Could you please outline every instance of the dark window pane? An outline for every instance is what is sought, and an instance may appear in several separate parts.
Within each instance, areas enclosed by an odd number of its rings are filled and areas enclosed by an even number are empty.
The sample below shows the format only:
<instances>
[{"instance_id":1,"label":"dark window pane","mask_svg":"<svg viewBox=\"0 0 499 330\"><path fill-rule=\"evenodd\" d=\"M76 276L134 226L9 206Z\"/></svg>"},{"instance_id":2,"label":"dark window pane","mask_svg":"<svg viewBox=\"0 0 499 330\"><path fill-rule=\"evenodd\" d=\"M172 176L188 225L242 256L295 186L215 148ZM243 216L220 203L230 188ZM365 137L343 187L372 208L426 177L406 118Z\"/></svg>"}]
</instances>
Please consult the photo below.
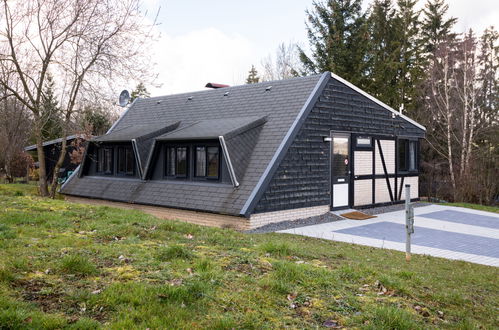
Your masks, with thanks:
<instances>
[{"instance_id":1,"label":"dark window pane","mask_svg":"<svg viewBox=\"0 0 499 330\"><path fill-rule=\"evenodd\" d=\"M416 142L414 141L410 141L409 144L409 170L412 171L418 170L416 168Z\"/></svg>"},{"instance_id":2,"label":"dark window pane","mask_svg":"<svg viewBox=\"0 0 499 330\"><path fill-rule=\"evenodd\" d=\"M407 148L407 140L399 140L398 147L398 167L400 171L407 171L407 160L406 156Z\"/></svg>"},{"instance_id":3,"label":"dark window pane","mask_svg":"<svg viewBox=\"0 0 499 330\"><path fill-rule=\"evenodd\" d=\"M176 163L176 175L179 176L187 176L187 148L185 147L178 147L176 151L176 158L177 156Z\"/></svg>"},{"instance_id":4,"label":"dark window pane","mask_svg":"<svg viewBox=\"0 0 499 330\"><path fill-rule=\"evenodd\" d=\"M97 151L97 172L103 172L104 170L104 155L103 157L104 150L101 148L100 147Z\"/></svg>"},{"instance_id":5,"label":"dark window pane","mask_svg":"<svg viewBox=\"0 0 499 330\"><path fill-rule=\"evenodd\" d=\"M349 152L348 153L349 142L349 138L345 137L333 137L333 158L332 162L333 170L333 176L338 177L348 176L348 162L349 162L348 158Z\"/></svg>"},{"instance_id":6,"label":"dark window pane","mask_svg":"<svg viewBox=\"0 0 499 330\"><path fill-rule=\"evenodd\" d=\"M112 167L113 169L112 162L112 149L110 148L105 148L104 151L104 172L108 174L112 173Z\"/></svg>"},{"instance_id":7,"label":"dark window pane","mask_svg":"<svg viewBox=\"0 0 499 330\"><path fill-rule=\"evenodd\" d=\"M135 162L134 155L132 149L128 148L127 150L126 148L126 173L129 175L133 175L134 170L134 166Z\"/></svg>"},{"instance_id":8,"label":"dark window pane","mask_svg":"<svg viewBox=\"0 0 499 330\"><path fill-rule=\"evenodd\" d=\"M219 169L219 148L217 147L208 147L207 150L207 168L208 166L207 175L209 177L218 177Z\"/></svg>"},{"instance_id":9,"label":"dark window pane","mask_svg":"<svg viewBox=\"0 0 499 330\"><path fill-rule=\"evenodd\" d=\"M125 165L126 165L125 161L126 157L125 152L126 150L123 148L118 148L118 172L121 173L125 173L126 169Z\"/></svg>"},{"instance_id":10,"label":"dark window pane","mask_svg":"<svg viewBox=\"0 0 499 330\"><path fill-rule=\"evenodd\" d=\"M206 176L206 148L204 147L196 147L195 164L196 169L195 174L198 177L202 177Z\"/></svg>"},{"instance_id":11,"label":"dark window pane","mask_svg":"<svg viewBox=\"0 0 499 330\"><path fill-rule=\"evenodd\" d=\"M166 175L169 176L174 176L175 174L175 162L176 164L175 155L175 148L169 147L171 148L167 148L166 165Z\"/></svg>"}]
</instances>

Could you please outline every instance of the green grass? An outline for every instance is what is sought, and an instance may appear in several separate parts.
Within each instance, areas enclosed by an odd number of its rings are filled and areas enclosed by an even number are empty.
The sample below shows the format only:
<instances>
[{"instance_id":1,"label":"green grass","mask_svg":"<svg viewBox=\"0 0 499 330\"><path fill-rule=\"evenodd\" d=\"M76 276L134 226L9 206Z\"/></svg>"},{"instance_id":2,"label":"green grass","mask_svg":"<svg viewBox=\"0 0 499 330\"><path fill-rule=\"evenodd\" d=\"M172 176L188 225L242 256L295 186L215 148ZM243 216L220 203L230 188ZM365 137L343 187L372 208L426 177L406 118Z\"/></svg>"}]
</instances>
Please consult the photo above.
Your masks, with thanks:
<instances>
[{"instance_id":1,"label":"green grass","mask_svg":"<svg viewBox=\"0 0 499 330\"><path fill-rule=\"evenodd\" d=\"M197 329L268 328L312 328L335 324L349 328L386 329L417 329L440 328L455 329L494 328L499 322L497 314L499 297L498 269L491 267L418 255L414 255L411 263L407 263L403 253L330 241L283 234L249 235L232 230L203 227L181 222L161 220L137 211L73 204L60 200L43 199L36 196L36 188L29 185L0 185L0 328L14 329L181 328Z\"/></svg>"},{"instance_id":2,"label":"green grass","mask_svg":"<svg viewBox=\"0 0 499 330\"><path fill-rule=\"evenodd\" d=\"M490 206L477 204L467 203L442 203L441 205L449 206L453 206L467 208L478 210L486 211L490 212L499 213L499 207L497 206Z\"/></svg>"}]
</instances>

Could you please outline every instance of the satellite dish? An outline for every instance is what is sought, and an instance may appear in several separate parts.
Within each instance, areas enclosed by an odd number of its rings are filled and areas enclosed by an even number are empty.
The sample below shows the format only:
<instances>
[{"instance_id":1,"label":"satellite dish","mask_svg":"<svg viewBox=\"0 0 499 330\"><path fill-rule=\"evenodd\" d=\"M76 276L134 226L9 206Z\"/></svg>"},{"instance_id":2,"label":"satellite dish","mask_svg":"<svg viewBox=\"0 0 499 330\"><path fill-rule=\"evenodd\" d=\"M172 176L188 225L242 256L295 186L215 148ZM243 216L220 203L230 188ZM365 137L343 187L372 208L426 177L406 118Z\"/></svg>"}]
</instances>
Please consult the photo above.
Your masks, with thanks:
<instances>
[{"instance_id":1,"label":"satellite dish","mask_svg":"<svg viewBox=\"0 0 499 330\"><path fill-rule=\"evenodd\" d=\"M119 105L122 107L124 107L129 103L130 99L130 95L128 91L127 90L123 90L120 94L119 99Z\"/></svg>"}]
</instances>

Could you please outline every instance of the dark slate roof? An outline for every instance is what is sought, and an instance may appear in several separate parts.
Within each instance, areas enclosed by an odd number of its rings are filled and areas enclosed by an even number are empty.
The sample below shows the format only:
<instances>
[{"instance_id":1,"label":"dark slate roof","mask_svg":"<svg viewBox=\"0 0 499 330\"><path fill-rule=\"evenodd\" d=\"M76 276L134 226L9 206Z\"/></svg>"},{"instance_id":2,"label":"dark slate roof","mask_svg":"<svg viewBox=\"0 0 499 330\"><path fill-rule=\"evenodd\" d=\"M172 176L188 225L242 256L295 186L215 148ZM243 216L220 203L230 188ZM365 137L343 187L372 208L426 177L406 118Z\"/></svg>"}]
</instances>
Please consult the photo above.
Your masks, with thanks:
<instances>
[{"instance_id":1,"label":"dark slate roof","mask_svg":"<svg viewBox=\"0 0 499 330\"><path fill-rule=\"evenodd\" d=\"M91 140L93 142L129 142L133 139L136 139L141 137L150 135L154 135L154 133L159 132L156 136L162 134L166 130L172 130L179 126L179 121L175 121L173 122L160 122L152 124L144 125L139 124L122 127L113 129L112 131L102 136L96 137Z\"/></svg>"},{"instance_id":2,"label":"dark slate roof","mask_svg":"<svg viewBox=\"0 0 499 330\"><path fill-rule=\"evenodd\" d=\"M61 192L66 194L128 202L149 204L188 209L201 210L234 215L242 215L242 208L264 174L281 144L321 81L330 76L330 72L325 74L291 79L230 87L219 89L142 99L138 99L120 119L112 131L135 125L155 125L161 123L181 121L179 129L188 125L209 120L221 121L227 118L249 117L260 118L265 117L266 123L233 137L232 143L227 142L229 152L236 161L246 164L246 170L236 169L240 186L236 189L230 185L219 183L208 183L122 179L84 176L80 178L75 176L61 188ZM273 87L267 90L268 85Z\"/></svg>"},{"instance_id":3,"label":"dark slate roof","mask_svg":"<svg viewBox=\"0 0 499 330\"><path fill-rule=\"evenodd\" d=\"M245 130L261 125L265 122L265 117L253 116L247 117L239 117L204 120L196 122L192 124L157 137L157 140L193 140L216 139L220 136L226 137L236 132L241 133Z\"/></svg>"}]
</instances>

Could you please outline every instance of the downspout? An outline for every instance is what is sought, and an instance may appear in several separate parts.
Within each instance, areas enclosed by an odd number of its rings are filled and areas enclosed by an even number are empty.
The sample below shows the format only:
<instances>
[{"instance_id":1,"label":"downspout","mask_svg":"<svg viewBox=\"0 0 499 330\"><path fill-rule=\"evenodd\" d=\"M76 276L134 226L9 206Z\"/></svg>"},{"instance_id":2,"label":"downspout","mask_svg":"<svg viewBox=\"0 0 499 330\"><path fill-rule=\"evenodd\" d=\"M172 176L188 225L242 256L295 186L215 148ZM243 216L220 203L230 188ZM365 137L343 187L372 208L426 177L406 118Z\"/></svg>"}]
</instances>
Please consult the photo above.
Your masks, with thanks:
<instances>
[{"instance_id":1,"label":"downspout","mask_svg":"<svg viewBox=\"0 0 499 330\"><path fill-rule=\"evenodd\" d=\"M139 153L136 140L135 138L131 140L137 164L138 164L139 173L139 177L141 178L143 177L143 173L141 161L139 154Z\"/></svg>"},{"instance_id":2,"label":"downspout","mask_svg":"<svg viewBox=\"0 0 499 330\"><path fill-rule=\"evenodd\" d=\"M236 189L239 185L239 183L237 180L233 166L229 155L225 140L223 136L219 136L219 139L222 150L224 157L225 158L229 173L233 185Z\"/></svg>"}]
</instances>

